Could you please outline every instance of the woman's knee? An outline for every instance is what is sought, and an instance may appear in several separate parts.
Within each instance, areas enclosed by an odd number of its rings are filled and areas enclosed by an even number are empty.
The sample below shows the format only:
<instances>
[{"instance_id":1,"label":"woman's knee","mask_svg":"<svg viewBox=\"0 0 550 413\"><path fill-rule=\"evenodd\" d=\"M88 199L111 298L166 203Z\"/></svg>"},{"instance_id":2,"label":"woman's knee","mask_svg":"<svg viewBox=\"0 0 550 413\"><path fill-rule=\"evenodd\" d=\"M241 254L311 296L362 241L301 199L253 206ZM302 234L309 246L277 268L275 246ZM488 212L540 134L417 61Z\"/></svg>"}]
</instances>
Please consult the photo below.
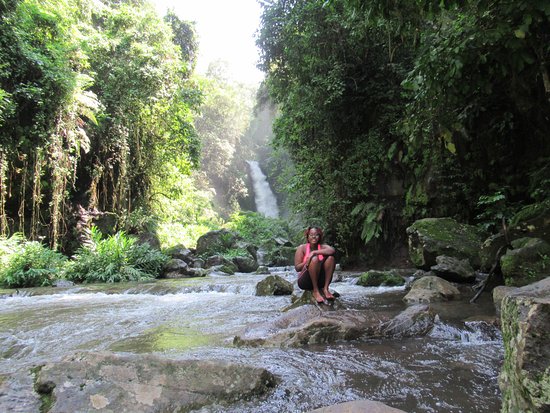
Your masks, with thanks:
<instances>
[{"instance_id":1,"label":"woman's knee","mask_svg":"<svg viewBox=\"0 0 550 413\"><path fill-rule=\"evenodd\" d=\"M327 258L326 256L325 263L326 265L333 266L335 265L335 260L333 256L328 256Z\"/></svg>"}]
</instances>

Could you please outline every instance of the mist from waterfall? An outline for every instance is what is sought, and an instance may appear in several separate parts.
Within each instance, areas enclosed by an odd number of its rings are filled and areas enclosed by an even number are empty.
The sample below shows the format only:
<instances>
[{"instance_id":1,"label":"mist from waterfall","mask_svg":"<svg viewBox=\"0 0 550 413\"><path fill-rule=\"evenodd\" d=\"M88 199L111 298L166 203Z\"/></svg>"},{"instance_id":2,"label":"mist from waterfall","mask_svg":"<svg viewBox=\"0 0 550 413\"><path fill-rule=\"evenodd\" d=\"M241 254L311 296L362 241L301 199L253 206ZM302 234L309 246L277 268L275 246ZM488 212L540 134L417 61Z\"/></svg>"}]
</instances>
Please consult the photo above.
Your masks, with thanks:
<instances>
[{"instance_id":1,"label":"mist from waterfall","mask_svg":"<svg viewBox=\"0 0 550 413\"><path fill-rule=\"evenodd\" d=\"M265 175L262 171L257 161L247 161L250 169L250 175L252 180L253 186L255 203L257 211L267 217L275 218L279 218L279 210L276 198L273 193Z\"/></svg>"}]
</instances>

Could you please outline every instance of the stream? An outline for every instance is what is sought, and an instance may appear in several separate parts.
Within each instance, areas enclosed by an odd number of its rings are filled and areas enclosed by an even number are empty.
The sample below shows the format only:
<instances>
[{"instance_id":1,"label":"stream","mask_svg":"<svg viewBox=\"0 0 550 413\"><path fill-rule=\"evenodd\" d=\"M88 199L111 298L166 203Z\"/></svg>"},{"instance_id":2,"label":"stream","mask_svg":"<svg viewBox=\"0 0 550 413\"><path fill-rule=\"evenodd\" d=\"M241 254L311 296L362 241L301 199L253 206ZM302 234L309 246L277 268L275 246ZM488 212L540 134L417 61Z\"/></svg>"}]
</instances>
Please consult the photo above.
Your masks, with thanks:
<instances>
[{"instance_id":1,"label":"stream","mask_svg":"<svg viewBox=\"0 0 550 413\"><path fill-rule=\"evenodd\" d=\"M433 304L440 320L428 336L419 338L353 341L299 348L236 348L231 342L247 325L276 318L291 301L290 296L255 297L255 286L265 275L239 273L233 276L211 274L207 277L128 284L21 290L19 295L0 299L0 374L7 375L37 364L58 360L72 351L101 350L135 353L151 353L175 359L217 359L264 367L279 377L281 383L265 397L226 406L209 405L195 412L305 412L316 408L358 399L376 400L408 412L499 412L501 403L497 381L503 354L502 340L498 332L465 325L463 321L469 317L495 316L490 294L483 294L476 304L470 304L466 295L462 301ZM341 295L340 300L345 307L368 311L405 309L404 287L384 288L366 288L355 284L357 273L341 273L341 281L331 284ZM270 268L272 273L294 282L296 274L291 268Z\"/></svg>"}]
</instances>

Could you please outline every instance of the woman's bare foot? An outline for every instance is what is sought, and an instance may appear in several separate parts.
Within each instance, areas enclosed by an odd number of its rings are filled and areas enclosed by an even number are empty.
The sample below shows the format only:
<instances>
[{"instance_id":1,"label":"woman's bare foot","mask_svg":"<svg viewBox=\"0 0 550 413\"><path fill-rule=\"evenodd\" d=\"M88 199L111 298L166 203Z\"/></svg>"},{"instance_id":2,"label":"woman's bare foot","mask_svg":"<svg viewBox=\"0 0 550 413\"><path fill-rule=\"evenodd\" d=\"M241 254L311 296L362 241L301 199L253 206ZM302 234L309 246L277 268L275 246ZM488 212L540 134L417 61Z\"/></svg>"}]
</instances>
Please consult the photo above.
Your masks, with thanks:
<instances>
[{"instance_id":1,"label":"woman's bare foot","mask_svg":"<svg viewBox=\"0 0 550 413\"><path fill-rule=\"evenodd\" d=\"M312 294L317 303L323 303L325 299L324 298L320 293L319 291L313 291Z\"/></svg>"},{"instance_id":2,"label":"woman's bare foot","mask_svg":"<svg viewBox=\"0 0 550 413\"><path fill-rule=\"evenodd\" d=\"M330 292L328 288L323 290L324 295L327 300L333 300L335 299L334 295Z\"/></svg>"}]
</instances>

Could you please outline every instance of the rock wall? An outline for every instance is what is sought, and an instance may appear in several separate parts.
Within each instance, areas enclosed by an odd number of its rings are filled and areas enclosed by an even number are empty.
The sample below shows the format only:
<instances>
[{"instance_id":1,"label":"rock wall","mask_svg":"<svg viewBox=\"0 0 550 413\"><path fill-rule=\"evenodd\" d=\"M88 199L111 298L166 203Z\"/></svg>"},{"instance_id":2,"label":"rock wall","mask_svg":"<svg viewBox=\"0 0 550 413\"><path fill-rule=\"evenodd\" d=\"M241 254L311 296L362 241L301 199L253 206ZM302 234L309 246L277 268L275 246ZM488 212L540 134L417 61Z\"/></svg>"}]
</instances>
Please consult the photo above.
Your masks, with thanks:
<instances>
[{"instance_id":1,"label":"rock wall","mask_svg":"<svg viewBox=\"0 0 550 413\"><path fill-rule=\"evenodd\" d=\"M550 412L550 276L543 280L525 287L517 289L504 296L501 306L501 314L502 332L505 350L505 356L499 380L499 384L503 394L502 413L535 413Z\"/></svg>"}]
</instances>

